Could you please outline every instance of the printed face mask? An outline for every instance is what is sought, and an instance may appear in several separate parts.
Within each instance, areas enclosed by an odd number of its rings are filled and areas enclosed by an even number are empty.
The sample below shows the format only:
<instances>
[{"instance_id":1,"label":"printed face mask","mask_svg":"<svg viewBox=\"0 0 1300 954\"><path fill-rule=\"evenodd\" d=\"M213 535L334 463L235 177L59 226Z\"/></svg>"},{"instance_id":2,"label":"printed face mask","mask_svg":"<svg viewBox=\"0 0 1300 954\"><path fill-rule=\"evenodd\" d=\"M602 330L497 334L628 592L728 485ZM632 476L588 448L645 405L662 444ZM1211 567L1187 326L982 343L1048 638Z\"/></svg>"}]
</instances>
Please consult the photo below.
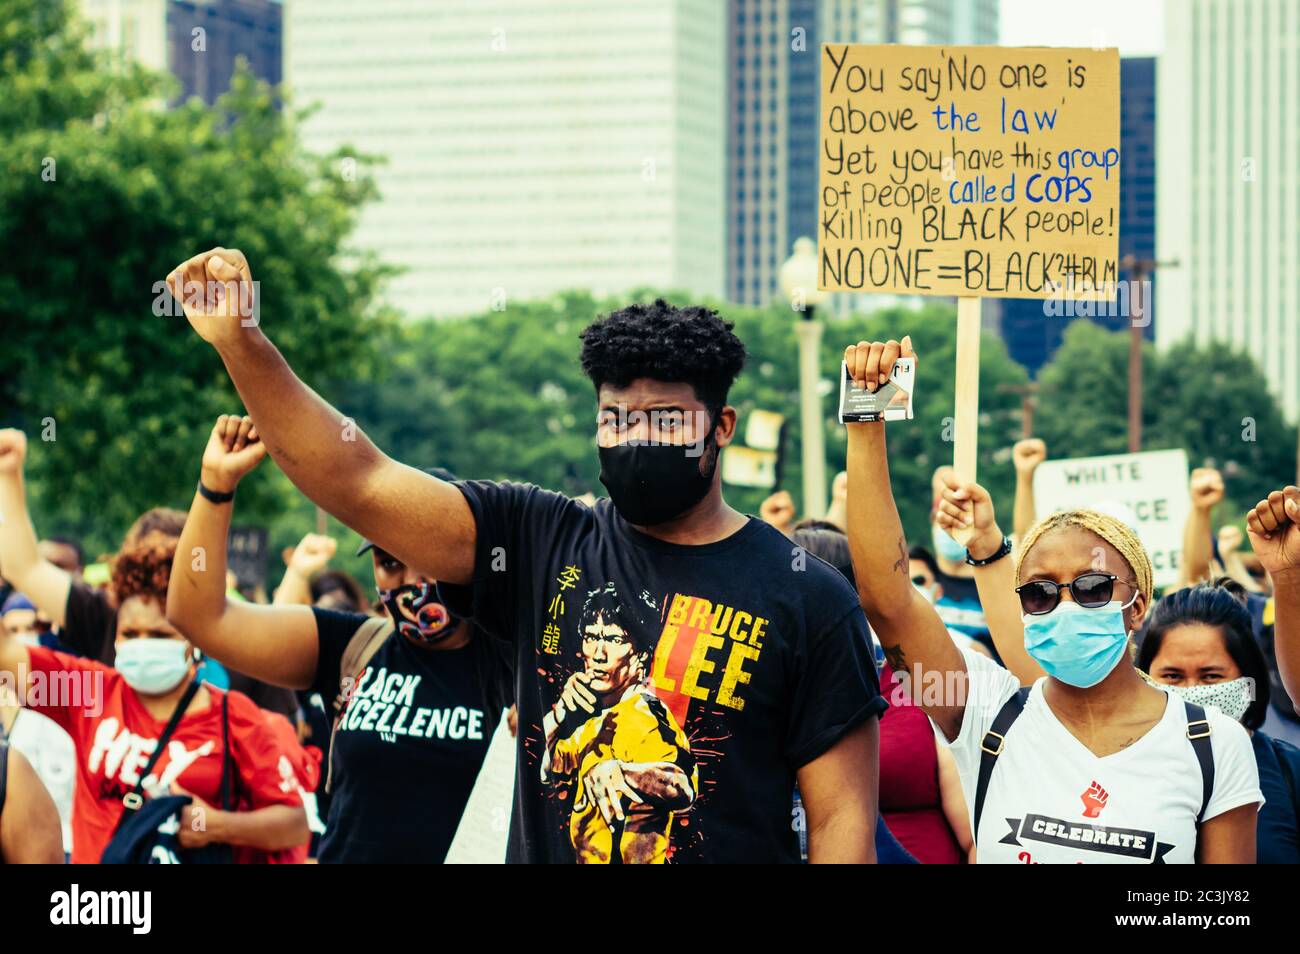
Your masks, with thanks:
<instances>
[{"instance_id":1,"label":"printed face mask","mask_svg":"<svg viewBox=\"0 0 1300 954\"><path fill-rule=\"evenodd\" d=\"M959 544L936 524L932 526L932 539L936 553L945 559L952 562L963 562L966 558L966 549Z\"/></svg>"},{"instance_id":2,"label":"printed face mask","mask_svg":"<svg viewBox=\"0 0 1300 954\"><path fill-rule=\"evenodd\" d=\"M1028 653L1048 674L1065 683L1080 688L1088 688L1101 682L1115 667L1123 657L1129 640L1123 612L1127 605L1114 600L1101 607L1087 608L1076 603L1063 601L1049 613L1041 615L1023 615L1025 646Z\"/></svg>"},{"instance_id":3,"label":"printed face mask","mask_svg":"<svg viewBox=\"0 0 1300 954\"><path fill-rule=\"evenodd\" d=\"M460 618L452 614L438 599L435 583L421 582L387 590L379 589L378 594L399 633L417 642L428 645L439 642L453 631L460 622Z\"/></svg>"},{"instance_id":4,"label":"printed face mask","mask_svg":"<svg viewBox=\"0 0 1300 954\"><path fill-rule=\"evenodd\" d=\"M699 502L709 491L717 465L717 454L705 474L700 471L701 455L687 453L694 445L625 443L598 449L601 466L600 479L609 492L612 503L624 519L637 526L652 526L664 523L678 516ZM713 438L711 430L701 452L706 453Z\"/></svg>"},{"instance_id":5,"label":"printed face mask","mask_svg":"<svg viewBox=\"0 0 1300 954\"><path fill-rule=\"evenodd\" d=\"M1254 680L1249 677L1240 677L1222 682L1185 686L1167 685L1166 687L1188 702L1199 705L1215 707L1234 720L1240 722L1249 707L1255 698Z\"/></svg>"},{"instance_id":6,"label":"printed face mask","mask_svg":"<svg viewBox=\"0 0 1300 954\"><path fill-rule=\"evenodd\" d=\"M182 639L136 637L118 645L114 666L132 689L147 695L159 695L174 689L186 676L190 668L189 645Z\"/></svg>"}]
</instances>

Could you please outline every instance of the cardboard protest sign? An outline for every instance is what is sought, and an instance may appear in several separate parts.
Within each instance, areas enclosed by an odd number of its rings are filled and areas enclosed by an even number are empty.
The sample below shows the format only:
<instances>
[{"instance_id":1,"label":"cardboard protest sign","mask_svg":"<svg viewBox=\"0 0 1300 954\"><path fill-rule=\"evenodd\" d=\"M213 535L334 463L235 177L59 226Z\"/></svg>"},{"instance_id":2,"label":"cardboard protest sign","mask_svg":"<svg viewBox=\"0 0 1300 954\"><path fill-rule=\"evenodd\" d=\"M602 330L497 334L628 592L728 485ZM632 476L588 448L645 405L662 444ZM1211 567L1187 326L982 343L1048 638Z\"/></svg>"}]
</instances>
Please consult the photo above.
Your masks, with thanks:
<instances>
[{"instance_id":1,"label":"cardboard protest sign","mask_svg":"<svg viewBox=\"0 0 1300 954\"><path fill-rule=\"evenodd\" d=\"M1183 529L1190 512L1188 458L1185 450L1177 449L1097 457L1046 461L1037 468L1034 478L1035 505L1040 517L1058 510L1097 506L1114 516L1122 516L1134 526L1152 559L1155 585L1176 586L1179 581Z\"/></svg>"},{"instance_id":2,"label":"cardboard protest sign","mask_svg":"<svg viewBox=\"0 0 1300 954\"><path fill-rule=\"evenodd\" d=\"M1119 62L1117 50L824 44L822 48L819 287L824 290L969 297L1101 299L1110 297L1104 286L1117 280L1120 147Z\"/></svg>"}]
</instances>

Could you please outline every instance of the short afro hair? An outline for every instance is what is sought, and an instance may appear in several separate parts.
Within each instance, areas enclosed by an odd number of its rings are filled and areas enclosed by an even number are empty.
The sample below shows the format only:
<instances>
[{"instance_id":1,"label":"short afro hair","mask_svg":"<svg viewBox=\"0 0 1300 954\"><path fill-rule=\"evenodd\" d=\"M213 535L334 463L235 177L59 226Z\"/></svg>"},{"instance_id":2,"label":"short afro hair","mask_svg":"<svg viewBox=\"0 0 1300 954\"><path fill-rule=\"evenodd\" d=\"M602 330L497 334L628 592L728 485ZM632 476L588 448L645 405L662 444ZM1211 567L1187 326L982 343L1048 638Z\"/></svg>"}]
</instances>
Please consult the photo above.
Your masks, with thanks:
<instances>
[{"instance_id":1,"label":"short afro hair","mask_svg":"<svg viewBox=\"0 0 1300 954\"><path fill-rule=\"evenodd\" d=\"M154 531L124 546L112 560L110 590L116 606L121 606L126 600L137 596L158 601L165 606L173 559L178 541L164 532Z\"/></svg>"},{"instance_id":2,"label":"short afro hair","mask_svg":"<svg viewBox=\"0 0 1300 954\"><path fill-rule=\"evenodd\" d=\"M592 322L582 333L581 366L598 391L604 383L621 388L640 378L691 385L698 399L716 415L725 404L730 387L743 368L747 356L744 345L733 332L734 323L721 319L715 310L700 306L677 307L657 298L652 304L636 303Z\"/></svg>"}]
</instances>

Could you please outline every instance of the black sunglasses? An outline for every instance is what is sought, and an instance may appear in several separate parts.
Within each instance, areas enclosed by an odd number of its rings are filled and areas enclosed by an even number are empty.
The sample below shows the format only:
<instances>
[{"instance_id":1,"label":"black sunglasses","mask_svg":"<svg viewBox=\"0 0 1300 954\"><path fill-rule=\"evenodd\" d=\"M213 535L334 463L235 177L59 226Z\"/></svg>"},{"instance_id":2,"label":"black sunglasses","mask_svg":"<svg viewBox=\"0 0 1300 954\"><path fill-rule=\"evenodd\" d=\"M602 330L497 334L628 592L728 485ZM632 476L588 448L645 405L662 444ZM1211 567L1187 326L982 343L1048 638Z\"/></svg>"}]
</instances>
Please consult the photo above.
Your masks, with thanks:
<instances>
[{"instance_id":1,"label":"black sunglasses","mask_svg":"<svg viewBox=\"0 0 1300 954\"><path fill-rule=\"evenodd\" d=\"M1136 587L1131 581L1118 580L1115 575L1101 572L1083 574L1064 586L1048 580L1031 581L1016 588L1024 613L1031 615L1043 615L1051 612L1060 604L1061 591L1068 587L1076 604L1088 608L1098 608L1111 602L1115 581Z\"/></svg>"}]
</instances>

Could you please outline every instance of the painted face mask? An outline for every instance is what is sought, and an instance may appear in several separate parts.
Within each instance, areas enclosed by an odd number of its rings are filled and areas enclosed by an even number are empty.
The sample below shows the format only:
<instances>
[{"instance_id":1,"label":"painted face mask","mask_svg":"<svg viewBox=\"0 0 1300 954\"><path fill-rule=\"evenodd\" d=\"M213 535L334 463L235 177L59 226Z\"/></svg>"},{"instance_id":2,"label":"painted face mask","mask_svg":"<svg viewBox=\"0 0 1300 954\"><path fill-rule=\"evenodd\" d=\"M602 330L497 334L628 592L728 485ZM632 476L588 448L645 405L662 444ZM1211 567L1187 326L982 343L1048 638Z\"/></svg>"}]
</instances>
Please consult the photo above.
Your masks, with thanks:
<instances>
[{"instance_id":1,"label":"painted face mask","mask_svg":"<svg viewBox=\"0 0 1300 954\"><path fill-rule=\"evenodd\" d=\"M117 646L114 666L131 688L147 695L160 695L174 689L186 676L190 667L189 646L183 639L136 637Z\"/></svg>"},{"instance_id":2,"label":"painted face mask","mask_svg":"<svg viewBox=\"0 0 1300 954\"><path fill-rule=\"evenodd\" d=\"M1198 705L1215 707L1234 720L1240 722L1255 698L1254 680L1249 677L1239 677L1234 679L1221 682L1186 686L1169 685L1165 686L1186 701Z\"/></svg>"},{"instance_id":3,"label":"painted face mask","mask_svg":"<svg viewBox=\"0 0 1300 954\"><path fill-rule=\"evenodd\" d=\"M379 589L378 594L399 633L417 642L429 645L439 642L453 631L461 620L453 614L439 601L435 583L421 582L387 590Z\"/></svg>"},{"instance_id":4,"label":"painted face mask","mask_svg":"<svg viewBox=\"0 0 1300 954\"><path fill-rule=\"evenodd\" d=\"M1113 600L1103 606L1088 608L1073 602L1062 601L1050 613L1038 615L1023 614L1025 646L1028 653L1050 675L1067 684L1080 688L1088 688L1101 682L1115 667L1123 657L1129 640L1123 612L1129 606Z\"/></svg>"}]
</instances>

